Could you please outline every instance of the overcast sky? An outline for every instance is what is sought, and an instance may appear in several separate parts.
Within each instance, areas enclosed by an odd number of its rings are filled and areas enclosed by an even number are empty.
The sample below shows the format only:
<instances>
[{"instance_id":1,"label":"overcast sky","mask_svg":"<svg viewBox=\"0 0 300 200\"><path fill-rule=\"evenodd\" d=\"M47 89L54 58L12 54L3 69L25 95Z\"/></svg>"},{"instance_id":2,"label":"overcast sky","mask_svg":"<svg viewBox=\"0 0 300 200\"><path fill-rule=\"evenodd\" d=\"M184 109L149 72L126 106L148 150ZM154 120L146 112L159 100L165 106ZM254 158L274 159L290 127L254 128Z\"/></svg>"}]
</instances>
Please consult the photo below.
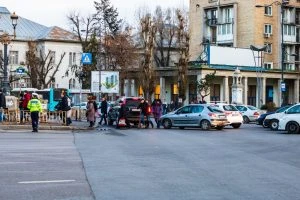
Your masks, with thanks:
<instances>
[{"instance_id":1,"label":"overcast sky","mask_svg":"<svg viewBox=\"0 0 300 200\"><path fill-rule=\"evenodd\" d=\"M73 11L81 12L79 13L84 16L90 13L95 13L94 4L94 0L0 0L0 6L6 7L11 12L16 12L16 14L23 17L46 26L59 26L63 28L68 29L69 27L67 21L66 16ZM144 7L148 7L153 10L157 5L159 5L164 8L168 7L175 8L188 8L188 4L189 0L110 0L114 7L118 9L120 17L131 23L133 23L135 19L135 13L138 8ZM96 1L100 3L100 0Z\"/></svg>"}]
</instances>

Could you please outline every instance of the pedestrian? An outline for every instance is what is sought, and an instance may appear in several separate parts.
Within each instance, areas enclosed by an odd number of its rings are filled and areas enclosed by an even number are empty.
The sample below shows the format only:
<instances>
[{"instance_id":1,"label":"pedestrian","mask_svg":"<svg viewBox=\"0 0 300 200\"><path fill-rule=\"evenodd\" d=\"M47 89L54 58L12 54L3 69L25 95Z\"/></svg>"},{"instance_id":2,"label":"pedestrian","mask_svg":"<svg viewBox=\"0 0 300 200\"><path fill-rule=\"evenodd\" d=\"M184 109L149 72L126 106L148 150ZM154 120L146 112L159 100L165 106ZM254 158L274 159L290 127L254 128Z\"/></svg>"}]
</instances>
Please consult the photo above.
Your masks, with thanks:
<instances>
[{"instance_id":1,"label":"pedestrian","mask_svg":"<svg viewBox=\"0 0 300 200\"><path fill-rule=\"evenodd\" d=\"M169 110L170 112L174 111L175 108L175 104L173 100L172 99L169 106Z\"/></svg>"},{"instance_id":2,"label":"pedestrian","mask_svg":"<svg viewBox=\"0 0 300 200\"><path fill-rule=\"evenodd\" d=\"M32 98L28 103L27 107L30 111L32 123L32 127L33 131L31 132L38 132L39 113L42 112L42 105L39 99L38 100L38 95L37 93L33 93L32 96Z\"/></svg>"},{"instance_id":3,"label":"pedestrian","mask_svg":"<svg viewBox=\"0 0 300 200\"><path fill-rule=\"evenodd\" d=\"M144 98L142 98L140 103L138 107L136 108L140 109L140 120L139 127L144 128L145 126L145 116L146 118L146 119L150 121L148 118L148 112L147 110L149 107L148 103L146 102Z\"/></svg>"},{"instance_id":4,"label":"pedestrian","mask_svg":"<svg viewBox=\"0 0 300 200\"><path fill-rule=\"evenodd\" d=\"M23 121L25 117L25 121L28 121L29 119L28 114L29 116L29 112L30 114L28 107L27 109L28 103L31 99L32 98L30 93L26 90L25 91L22 97L22 107L20 111L21 111L21 118L20 120L22 124Z\"/></svg>"},{"instance_id":5,"label":"pedestrian","mask_svg":"<svg viewBox=\"0 0 300 200\"><path fill-rule=\"evenodd\" d=\"M129 121L127 117L126 105L122 102L124 101L120 101L119 103L120 105L119 113L118 117L117 126L118 129L121 120L124 120L127 127L128 128L132 127L131 126Z\"/></svg>"},{"instance_id":6,"label":"pedestrian","mask_svg":"<svg viewBox=\"0 0 300 200\"><path fill-rule=\"evenodd\" d=\"M6 101L5 94L4 94L2 89L0 89L0 121L1 123L4 119L4 111L6 108Z\"/></svg>"},{"instance_id":7,"label":"pedestrian","mask_svg":"<svg viewBox=\"0 0 300 200\"><path fill-rule=\"evenodd\" d=\"M61 99L60 110L62 111L62 115L63 123L67 125L68 126L72 123L71 118L71 99L67 96L66 92L62 92L61 95Z\"/></svg>"},{"instance_id":8,"label":"pedestrian","mask_svg":"<svg viewBox=\"0 0 300 200\"><path fill-rule=\"evenodd\" d=\"M160 128L160 120L159 120L162 115L163 111L163 109L162 104L160 99L157 99L156 101L155 99L152 105L152 111L155 121L157 125L157 128Z\"/></svg>"},{"instance_id":9,"label":"pedestrian","mask_svg":"<svg viewBox=\"0 0 300 200\"><path fill-rule=\"evenodd\" d=\"M105 97L103 97L102 100L100 108L101 110L101 118L99 124L101 127L103 119L104 119L104 125L107 125L107 116L108 104Z\"/></svg>"},{"instance_id":10,"label":"pedestrian","mask_svg":"<svg viewBox=\"0 0 300 200\"><path fill-rule=\"evenodd\" d=\"M89 127L93 127L95 123L95 114L94 101L92 96L89 96L88 99L87 107L87 111L86 116L87 116L87 120L90 124Z\"/></svg>"}]
</instances>

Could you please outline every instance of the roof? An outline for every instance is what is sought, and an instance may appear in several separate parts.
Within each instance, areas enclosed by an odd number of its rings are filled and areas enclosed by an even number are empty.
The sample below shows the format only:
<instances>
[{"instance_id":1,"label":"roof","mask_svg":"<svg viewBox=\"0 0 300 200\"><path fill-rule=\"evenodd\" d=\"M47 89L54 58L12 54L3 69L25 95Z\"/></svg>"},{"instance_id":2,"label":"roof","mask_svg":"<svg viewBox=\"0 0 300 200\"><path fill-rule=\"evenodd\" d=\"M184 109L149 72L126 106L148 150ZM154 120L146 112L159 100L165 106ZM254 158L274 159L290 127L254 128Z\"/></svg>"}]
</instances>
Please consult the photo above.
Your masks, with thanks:
<instances>
[{"instance_id":1,"label":"roof","mask_svg":"<svg viewBox=\"0 0 300 200\"><path fill-rule=\"evenodd\" d=\"M63 41L79 41L77 36L74 34L68 31L56 26L52 27L48 27L19 16L16 28L16 40L53 40L58 41L56 40ZM0 27L2 32L5 32L9 34L9 35L13 35L13 28L10 16L11 16L12 12L11 14L8 9L5 7L0 7L0 22L1 26Z\"/></svg>"}]
</instances>

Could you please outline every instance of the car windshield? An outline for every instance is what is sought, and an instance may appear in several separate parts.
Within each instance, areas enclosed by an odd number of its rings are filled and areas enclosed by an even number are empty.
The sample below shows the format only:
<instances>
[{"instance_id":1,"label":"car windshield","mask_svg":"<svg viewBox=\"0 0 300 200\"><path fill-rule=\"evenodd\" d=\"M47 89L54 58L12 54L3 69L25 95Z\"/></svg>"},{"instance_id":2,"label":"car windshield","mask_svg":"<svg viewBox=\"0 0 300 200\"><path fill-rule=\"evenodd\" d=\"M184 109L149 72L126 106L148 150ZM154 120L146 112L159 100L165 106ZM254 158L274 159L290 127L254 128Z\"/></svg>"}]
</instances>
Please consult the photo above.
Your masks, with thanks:
<instances>
[{"instance_id":1,"label":"car windshield","mask_svg":"<svg viewBox=\"0 0 300 200\"><path fill-rule=\"evenodd\" d=\"M252 106L248 106L249 109L252 110L258 110L256 107Z\"/></svg>"},{"instance_id":2,"label":"car windshield","mask_svg":"<svg viewBox=\"0 0 300 200\"><path fill-rule=\"evenodd\" d=\"M140 100L138 99L126 99L126 106L129 107L138 107L139 103L140 105Z\"/></svg>"},{"instance_id":3,"label":"car windshield","mask_svg":"<svg viewBox=\"0 0 300 200\"><path fill-rule=\"evenodd\" d=\"M240 111L247 111L247 108L243 106L236 106L236 108Z\"/></svg>"},{"instance_id":4,"label":"car windshield","mask_svg":"<svg viewBox=\"0 0 300 200\"><path fill-rule=\"evenodd\" d=\"M225 111L238 111L238 110L235 106L231 105L224 105L223 107Z\"/></svg>"},{"instance_id":5,"label":"car windshield","mask_svg":"<svg viewBox=\"0 0 300 200\"><path fill-rule=\"evenodd\" d=\"M286 107L282 107L276 110L276 113L281 113L288 109L288 108L292 106L284 106Z\"/></svg>"}]
</instances>

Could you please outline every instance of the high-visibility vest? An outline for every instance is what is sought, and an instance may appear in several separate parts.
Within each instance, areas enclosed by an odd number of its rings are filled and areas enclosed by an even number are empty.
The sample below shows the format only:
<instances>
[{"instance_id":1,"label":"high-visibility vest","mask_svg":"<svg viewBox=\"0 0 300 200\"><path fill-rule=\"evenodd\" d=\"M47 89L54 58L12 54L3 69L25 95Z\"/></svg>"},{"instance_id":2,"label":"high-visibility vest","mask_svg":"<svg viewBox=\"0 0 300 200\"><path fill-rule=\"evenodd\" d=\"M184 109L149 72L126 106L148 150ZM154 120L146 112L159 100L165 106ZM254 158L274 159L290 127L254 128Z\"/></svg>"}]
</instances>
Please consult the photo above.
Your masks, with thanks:
<instances>
[{"instance_id":1,"label":"high-visibility vest","mask_svg":"<svg viewBox=\"0 0 300 200\"><path fill-rule=\"evenodd\" d=\"M31 111L29 112L34 112L39 111L37 112L42 112L42 105L40 101L41 100L35 99L31 99L28 103L27 108Z\"/></svg>"}]
</instances>

